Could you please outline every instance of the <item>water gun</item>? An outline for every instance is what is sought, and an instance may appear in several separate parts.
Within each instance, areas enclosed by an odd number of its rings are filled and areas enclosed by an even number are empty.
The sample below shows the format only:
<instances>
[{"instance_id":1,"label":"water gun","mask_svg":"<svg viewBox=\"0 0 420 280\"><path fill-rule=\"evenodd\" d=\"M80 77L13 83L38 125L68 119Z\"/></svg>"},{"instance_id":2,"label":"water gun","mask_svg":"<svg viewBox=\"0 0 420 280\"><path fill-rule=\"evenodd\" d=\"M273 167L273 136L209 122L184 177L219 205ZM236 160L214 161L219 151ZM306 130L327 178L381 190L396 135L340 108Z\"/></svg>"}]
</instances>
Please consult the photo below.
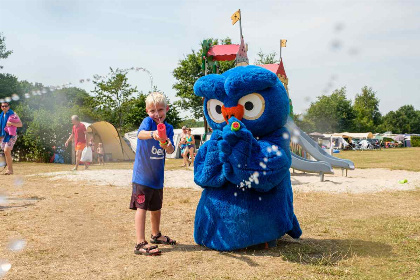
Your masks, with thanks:
<instances>
[{"instance_id":1,"label":"water gun","mask_svg":"<svg viewBox=\"0 0 420 280\"><path fill-rule=\"evenodd\" d=\"M240 123L238 122L233 122L231 126L231 131L235 131L235 132L240 130Z\"/></svg>"},{"instance_id":2,"label":"water gun","mask_svg":"<svg viewBox=\"0 0 420 280\"><path fill-rule=\"evenodd\" d=\"M161 146L169 144L168 143L168 141L166 131L166 126L162 123L161 123L157 125L157 129L159 138L167 139L163 142L160 141L160 144Z\"/></svg>"}]
</instances>

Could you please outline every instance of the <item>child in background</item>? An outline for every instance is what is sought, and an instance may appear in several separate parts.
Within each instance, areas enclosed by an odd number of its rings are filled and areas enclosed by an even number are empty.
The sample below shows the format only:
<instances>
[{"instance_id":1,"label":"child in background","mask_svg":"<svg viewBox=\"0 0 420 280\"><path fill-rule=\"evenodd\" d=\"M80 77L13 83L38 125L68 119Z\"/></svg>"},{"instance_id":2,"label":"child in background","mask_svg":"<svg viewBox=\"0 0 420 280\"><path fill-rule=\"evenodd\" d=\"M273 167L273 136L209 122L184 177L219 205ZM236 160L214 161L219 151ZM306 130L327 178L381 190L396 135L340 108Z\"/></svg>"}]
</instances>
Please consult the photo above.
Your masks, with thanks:
<instances>
[{"instance_id":1,"label":"child in background","mask_svg":"<svg viewBox=\"0 0 420 280\"><path fill-rule=\"evenodd\" d=\"M173 126L165 122L166 114L169 110L165 96L157 91L148 95L146 99L146 111L148 115L143 121L140 126L138 132L137 146L133 171L133 190L130 205L130 209L136 210L135 218L136 244L134 251L135 254L150 255L154 256L162 254L157 246L150 246L146 240L145 235L145 224L147 211L150 211L151 217L151 229L152 233L150 242L154 244L162 244L175 245L176 241L160 233L160 221L163 196L164 168L166 153L170 154L174 152L173 139ZM160 138L157 129L158 123L165 123L167 139Z\"/></svg>"},{"instance_id":2,"label":"child in background","mask_svg":"<svg viewBox=\"0 0 420 280\"><path fill-rule=\"evenodd\" d=\"M183 165L180 167L186 167L187 161L187 157L185 153L187 148L186 136L181 135L181 140L180 138L179 144L178 144L181 150L181 154L183 158Z\"/></svg>"},{"instance_id":3,"label":"child in background","mask_svg":"<svg viewBox=\"0 0 420 280\"><path fill-rule=\"evenodd\" d=\"M97 150L98 164L101 165L101 162L103 166L104 164L104 150L103 145L104 144L100 143L99 142Z\"/></svg>"},{"instance_id":4,"label":"child in background","mask_svg":"<svg viewBox=\"0 0 420 280\"><path fill-rule=\"evenodd\" d=\"M186 143L187 145L185 153L188 160L189 166L194 160L194 149L195 151L194 137L193 137L191 128L188 128L187 131ZM189 155L191 159L188 159L188 152L189 154Z\"/></svg>"}]
</instances>

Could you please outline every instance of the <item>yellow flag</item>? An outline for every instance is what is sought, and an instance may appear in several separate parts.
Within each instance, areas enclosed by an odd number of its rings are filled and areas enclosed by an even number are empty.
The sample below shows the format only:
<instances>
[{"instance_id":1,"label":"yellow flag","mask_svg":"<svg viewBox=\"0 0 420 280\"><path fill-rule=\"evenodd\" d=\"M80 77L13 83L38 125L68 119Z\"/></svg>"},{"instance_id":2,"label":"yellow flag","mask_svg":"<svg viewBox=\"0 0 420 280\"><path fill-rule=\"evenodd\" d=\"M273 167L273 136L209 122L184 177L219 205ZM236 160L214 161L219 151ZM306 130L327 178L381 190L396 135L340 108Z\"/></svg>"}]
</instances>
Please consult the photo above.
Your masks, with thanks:
<instances>
[{"instance_id":1,"label":"yellow flag","mask_svg":"<svg viewBox=\"0 0 420 280\"><path fill-rule=\"evenodd\" d=\"M287 40L285 39L281 39L281 47L286 47L286 44Z\"/></svg>"},{"instance_id":2,"label":"yellow flag","mask_svg":"<svg viewBox=\"0 0 420 280\"><path fill-rule=\"evenodd\" d=\"M240 15L240 10L236 11L231 17L232 23L233 26L239 19L240 21L241 16Z\"/></svg>"}]
</instances>

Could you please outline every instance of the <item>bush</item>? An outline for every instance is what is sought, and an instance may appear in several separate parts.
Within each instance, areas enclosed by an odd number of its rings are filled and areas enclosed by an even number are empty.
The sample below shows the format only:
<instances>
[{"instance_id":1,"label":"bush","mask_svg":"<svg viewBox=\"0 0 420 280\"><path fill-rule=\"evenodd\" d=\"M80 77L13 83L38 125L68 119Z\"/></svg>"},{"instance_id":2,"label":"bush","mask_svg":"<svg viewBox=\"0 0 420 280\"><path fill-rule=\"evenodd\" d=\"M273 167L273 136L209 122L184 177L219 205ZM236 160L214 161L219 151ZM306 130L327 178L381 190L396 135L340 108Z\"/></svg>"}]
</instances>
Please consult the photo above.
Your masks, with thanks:
<instances>
[{"instance_id":1,"label":"bush","mask_svg":"<svg viewBox=\"0 0 420 280\"><path fill-rule=\"evenodd\" d=\"M420 147L420 136L411 136L411 146L414 147Z\"/></svg>"}]
</instances>

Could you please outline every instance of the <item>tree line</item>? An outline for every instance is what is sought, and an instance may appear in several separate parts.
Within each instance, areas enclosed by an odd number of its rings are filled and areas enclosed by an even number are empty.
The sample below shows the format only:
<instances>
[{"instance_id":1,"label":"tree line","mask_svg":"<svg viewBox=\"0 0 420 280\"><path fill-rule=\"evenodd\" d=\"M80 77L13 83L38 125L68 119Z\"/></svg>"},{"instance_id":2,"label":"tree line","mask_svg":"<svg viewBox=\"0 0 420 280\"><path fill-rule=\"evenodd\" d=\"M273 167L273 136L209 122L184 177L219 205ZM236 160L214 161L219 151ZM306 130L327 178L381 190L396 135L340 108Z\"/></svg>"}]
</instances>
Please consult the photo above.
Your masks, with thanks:
<instances>
[{"instance_id":1,"label":"tree line","mask_svg":"<svg viewBox=\"0 0 420 280\"><path fill-rule=\"evenodd\" d=\"M379 133L390 132L398 134L406 133L409 134L420 134L420 110L416 110L413 105L404 105L395 111L391 111L383 116L379 110L379 99L376 92L370 87L364 86L361 90L355 97L354 102L346 97L347 93L346 86L335 90L329 95L324 95L318 96L316 101L311 103L305 114L295 114L294 118L297 124L304 130L308 132L319 132L323 133L344 132L366 132Z\"/></svg>"}]
</instances>

